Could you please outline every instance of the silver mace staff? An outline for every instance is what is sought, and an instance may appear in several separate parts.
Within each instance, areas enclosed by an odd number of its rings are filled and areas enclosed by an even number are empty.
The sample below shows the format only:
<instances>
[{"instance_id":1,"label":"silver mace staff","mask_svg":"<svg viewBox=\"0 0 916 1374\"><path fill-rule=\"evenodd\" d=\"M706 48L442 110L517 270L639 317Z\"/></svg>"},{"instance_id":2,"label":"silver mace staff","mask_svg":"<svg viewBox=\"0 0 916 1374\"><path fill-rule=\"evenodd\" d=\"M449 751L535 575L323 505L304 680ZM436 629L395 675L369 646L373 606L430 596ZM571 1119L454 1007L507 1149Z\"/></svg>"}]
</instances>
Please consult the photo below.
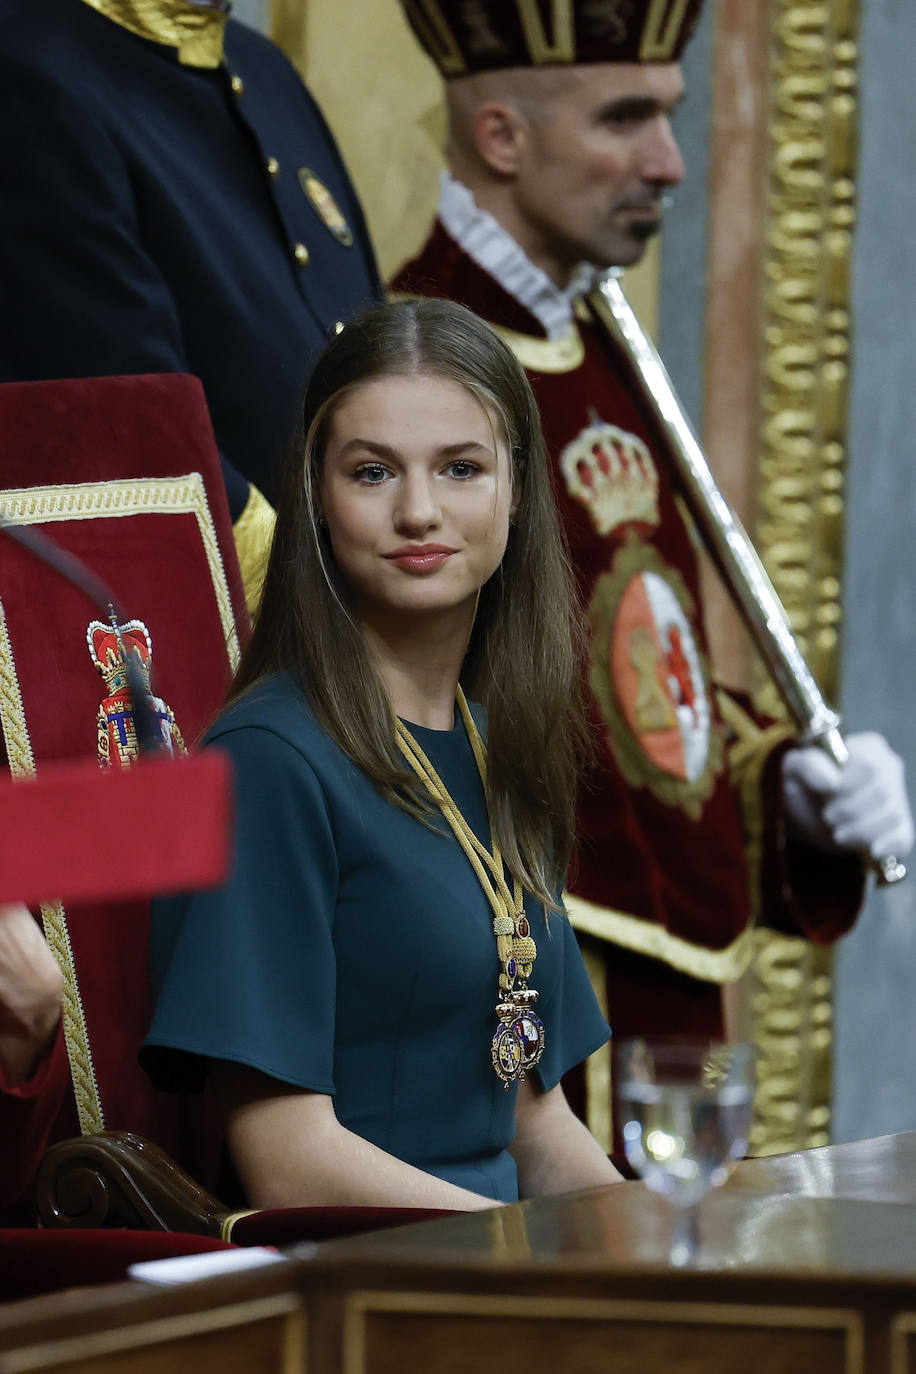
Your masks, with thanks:
<instances>
[{"instance_id":1,"label":"silver mace staff","mask_svg":"<svg viewBox=\"0 0 916 1374\"><path fill-rule=\"evenodd\" d=\"M828 706L810 671L789 624L786 612L750 539L718 487L657 350L645 334L618 281L614 270L602 277L587 299L597 318L634 365L634 375L644 397L662 425L693 514L708 545L720 565L729 592L770 673L797 728L802 743L820 746L842 768L850 757L839 728L842 718ZM906 876L906 866L894 855L869 861L881 886L896 884Z\"/></svg>"}]
</instances>

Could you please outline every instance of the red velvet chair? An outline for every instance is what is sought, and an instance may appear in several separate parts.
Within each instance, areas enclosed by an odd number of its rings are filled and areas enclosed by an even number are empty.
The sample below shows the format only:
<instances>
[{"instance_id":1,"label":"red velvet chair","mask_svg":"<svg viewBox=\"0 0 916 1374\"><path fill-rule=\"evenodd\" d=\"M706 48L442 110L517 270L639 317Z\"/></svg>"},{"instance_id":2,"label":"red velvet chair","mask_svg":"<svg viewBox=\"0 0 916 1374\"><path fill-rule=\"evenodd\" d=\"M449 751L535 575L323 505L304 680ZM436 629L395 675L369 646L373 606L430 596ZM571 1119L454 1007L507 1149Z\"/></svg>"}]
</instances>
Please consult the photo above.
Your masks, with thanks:
<instances>
[{"instance_id":1,"label":"red velvet chair","mask_svg":"<svg viewBox=\"0 0 916 1374\"><path fill-rule=\"evenodd\" d=\"M155 1093L135 1060L150 1014L147 972L148 899L64 902L51 893L41 908L42 925L67 977L64 1017L57 1043L30 1083L10 1089L0 1081L0 1222L28 1225L38 1204L43 1227L80 1229L79 1244L41 1235L0 1233L0 1260L6 1273L27 1259L30 1273L45 1247L51 1282L114 1276L119 1244L99 1235L87 1263L85 1228L121 1228L123 1267L143 1253L176 1253L233 1240L248 1244L325 1236L428 1215L398 1209L322 1209L280 1214L233 1214L212 1195L220 1146L199 1100ZM137 622L131 641L149 664L161 722L176 750L197 740L224 697L248 623L219 464L202 390L195 378L166 375L0 385L0 437L5 489L0 492L0 517L39 528L111 586L127 619ZM0 533L0 732L7 767L21 780L60 760L131 761L116 680L99 676L114 652L103 631L91 626L106 617L84 594ZM125 833L115 807L102 826L99 868L131 866L132 833ZM141 1237L140 1227L196 1234L197 1239ZM75 1274L63 1279L66 1256L79 1251ZM172 1160L179 1159L204 1186L192 1182ZM145 821L155 834L156 814Z\"/></svg>"}]
</instances>

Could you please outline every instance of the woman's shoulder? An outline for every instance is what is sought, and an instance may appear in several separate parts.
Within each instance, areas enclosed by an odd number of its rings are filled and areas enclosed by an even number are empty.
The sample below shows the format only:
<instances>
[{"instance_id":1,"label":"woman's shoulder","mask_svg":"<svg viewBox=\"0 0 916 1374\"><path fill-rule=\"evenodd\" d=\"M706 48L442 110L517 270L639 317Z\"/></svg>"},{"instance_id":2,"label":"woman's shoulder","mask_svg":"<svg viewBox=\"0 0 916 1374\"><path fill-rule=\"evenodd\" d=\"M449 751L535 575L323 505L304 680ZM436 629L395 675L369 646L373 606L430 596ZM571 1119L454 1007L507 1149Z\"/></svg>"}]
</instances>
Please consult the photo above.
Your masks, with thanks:
<instances>
[{"instance_id":1,"label":"woman's shoulder","mask_svg":"<svg viewBox=\"0 0 916 1374\"><path fill-rule=\"evenodd\" d=\"M240 732L260 732L284 742L307 757L335 748L315 718L307 697L299 685L288 673L274 675L255 684L228 705L207 732L204 743L217 743L231 747L232 741Z\"/></svg>"}]
</instances>

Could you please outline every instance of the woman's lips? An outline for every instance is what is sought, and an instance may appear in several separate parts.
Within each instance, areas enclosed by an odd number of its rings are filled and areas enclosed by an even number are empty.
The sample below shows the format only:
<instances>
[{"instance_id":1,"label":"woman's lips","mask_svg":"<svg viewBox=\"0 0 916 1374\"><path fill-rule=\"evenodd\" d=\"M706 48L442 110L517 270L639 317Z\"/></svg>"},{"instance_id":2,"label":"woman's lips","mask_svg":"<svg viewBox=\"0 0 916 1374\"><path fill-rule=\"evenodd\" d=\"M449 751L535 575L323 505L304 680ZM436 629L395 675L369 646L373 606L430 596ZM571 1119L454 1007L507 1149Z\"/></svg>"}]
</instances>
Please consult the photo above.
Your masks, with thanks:
<instances>
[{"instance_id":1,"label":"woman's lips","mask_svg":"<svg viewBox=\"0 0 916 1374\"><path fill-rule=\"evenodd\" d=\"M416 572L431 572L441 567L456 550L448 547L435 545L407 546L395 550L384 556L386 560L394 563L405 571Z\"/></svg>"}]
</instances>

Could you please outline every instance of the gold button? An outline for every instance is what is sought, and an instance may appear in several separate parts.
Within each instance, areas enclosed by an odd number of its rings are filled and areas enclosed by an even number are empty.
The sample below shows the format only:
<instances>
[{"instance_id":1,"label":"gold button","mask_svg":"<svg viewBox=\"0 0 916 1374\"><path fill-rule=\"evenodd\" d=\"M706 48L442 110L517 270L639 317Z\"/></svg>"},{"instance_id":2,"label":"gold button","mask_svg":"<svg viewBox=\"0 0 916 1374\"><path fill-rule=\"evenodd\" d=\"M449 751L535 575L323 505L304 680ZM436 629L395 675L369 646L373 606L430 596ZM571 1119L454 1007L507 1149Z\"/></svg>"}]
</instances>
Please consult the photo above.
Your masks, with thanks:
<instances>
[{"instance_id":1,"label":"gold button","mask_svg":"<svg viewBox=\"0 0 916 1374\"><path fill-rule=\"evenodd\" d=\"M333 327L333 331L335 335L339 335L343 331L345 326L343 321L337 320Z\"/></svg>"},{"instance_id":2,"label":"gold button","mask_svg":"<svg viewBox=\"0 0 916 1374\"><path fill-rule=\"evenodd\" d=\"M244 83L241 77L237 75L232 75L230 81L230 86L233 94L240 98L244 91Z\"/></svg>"},{"instance_id":3,"label":"gold button","mask_svg":"<svg viewBox=\"0 0 916 1374\"><path fill-rule=\"evenodd\" d=\"M303 243L299 242L294 245L294 256L298 264L303 267L308 264L310 256L308 249Z\"/></svg>"},{"instance_id":4,"label":"gold button","mask_svg":"<svg viewBox=\"0 0 916 1374\"><path fill-rule=\"evenodd\" d=\"M275 157L269 157L267 161L266 166L268 173L271 177L275 177L279 175L280 165L278 161Z\"/></svg>"}]
</instances>

